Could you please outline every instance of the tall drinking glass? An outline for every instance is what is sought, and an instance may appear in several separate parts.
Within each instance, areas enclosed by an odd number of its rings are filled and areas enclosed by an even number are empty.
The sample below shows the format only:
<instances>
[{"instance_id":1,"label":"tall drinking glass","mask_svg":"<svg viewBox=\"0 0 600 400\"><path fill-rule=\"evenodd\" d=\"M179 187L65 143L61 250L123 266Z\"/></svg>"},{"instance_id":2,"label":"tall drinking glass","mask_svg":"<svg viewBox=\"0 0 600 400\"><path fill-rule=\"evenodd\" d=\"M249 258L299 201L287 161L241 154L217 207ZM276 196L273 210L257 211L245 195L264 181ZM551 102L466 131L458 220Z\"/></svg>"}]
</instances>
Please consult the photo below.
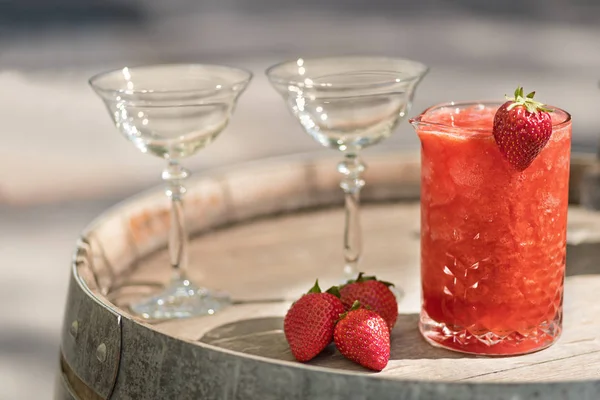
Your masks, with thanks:
<instances>
[{"instance_id":1,"label":"tall drinking glass","mask_svg":"<svg viewBox=\"0 0 600 400\"><path fill-rule=\"evenodd\" d=\"M419 62L403 59L380 57L363 57L355 56L306 59L301 58L271 66L266 73L272 85L282 96L291 112L310 136L323 146L343 152L343 159L338 165L337 169L341 175L340 186L345 194L346 214L343 245L344 251L343 280L355 278L362 253L362 241L359 214L360 192L365 183L362 177L366 166L359 155L362 149L376 144L390 136L410 108L416 87L429 69Z\"/></svg>"},{"instance_id":2,"label":"tall drinking glass","mask_svg":"<svg viewBox=\"0 0 600 400\"><path fill-rule=\"evenodd\" d=\"M531 165L523 171L517 171L502 157L492 134L493 119L500 102L445 103L428 109L411 121L422 143L421 202L421 252L422 306L420 322L421 333L431 344L462 352L490 355L509 355L526 353L549 347L561 333L563 289L566 254L566 237L571 134L571 116L558 108L552 113L553 129L551 139Z\"/></svg>"},{"instance_id":3,"label":"tall drinking glass","mask_svg":"<svg viewBox=\"0 0 600 400\"><path fill-rule=\"evenodd\" d=\"M167 64L120 69L99 74L90 79L90 85L103 100L111 118L123 135L142 152L163 158L168 163L161 176L167 185L166 195L171 199L171 222L168 246L172 278L163 291L154 296L132 305L133 312L145 318L158 319L179 318L214 313L231 303L228 294L195 285L187 276L187 235L183 210L184 181L191 173L180 164L181 159L191 156L211 143L228 124L238 98L250 82L252 74L244 70L218 65L188 64Z\"/></svg>"}]
</instances>

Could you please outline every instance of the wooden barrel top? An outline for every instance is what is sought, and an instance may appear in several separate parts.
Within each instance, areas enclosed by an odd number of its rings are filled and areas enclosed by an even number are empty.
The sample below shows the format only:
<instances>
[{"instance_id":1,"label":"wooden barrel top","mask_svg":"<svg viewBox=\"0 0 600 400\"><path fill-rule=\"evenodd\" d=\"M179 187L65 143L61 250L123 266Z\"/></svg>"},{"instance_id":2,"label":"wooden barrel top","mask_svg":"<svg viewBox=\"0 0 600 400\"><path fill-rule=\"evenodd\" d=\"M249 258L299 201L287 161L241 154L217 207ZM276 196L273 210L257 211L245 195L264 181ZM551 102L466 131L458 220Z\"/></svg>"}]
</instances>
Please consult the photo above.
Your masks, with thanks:
<instances>
[{"instance_id":1,"label":"wooden barrel top","mask_svg":"<svg viewBox=\"0 0 600 400\"><path fill-rule=\"evenodd\" d=\"M171 348L187 371L188 389L176 388L178 398L196 398L206 384L234 398L269 398L274 390L285 398L328 398L308 396L309 388L324 379L332 384L323 392L333 397L350 389L356 380L361 385L356 393L379 393L377 398L391 398L406 388L407 398L484 398L476 393L496 394L498 399L552 398L600 399L600 302L596 301L600 278L600 213L582 209L576 204L581 172L594 162L588 157L573 158L571 205L569 216L567 275L565 286L564 329L561 338L549 349L528 355L509 357L476 357L432 347L421 338L417 328L420 299L419 266L419 158L413 154L370 154L362 214L365 250L361 268L401 287L406 293L399 306L400 316L392 334L391 361L381 373L373 373L345 359L332 346L308 364L295 362L283 337L282 320L289 305L319 277L322 287L336 283L341 273L343 212L334 157L298 157L258 163L213 174L190 183L186 213L192 232L189 273L193 281L230 292L237 304L213 316L157 322L143 320L128 313L128 304L159 289L169 278L168 259L165 247L168 224L168 204L159 188L121 204L97 219L84 234L76 253L71 292L80 288L95 306L108 310L108 321L116 317L120 331L118 361L114 361L109 382L96 382L78 368L93 368L93 362L81 362L82 351L73 336L73 312L67 309L62 347L65 363L85 385L97 391L98 387L117 396L154 395L164 390L156 383L166 379L164 368L145 363L136 365L155 377L132 371L136 352L142 351L162 365L165 349ZM252 383L253 392L240 397L245 368L252 364L252 376L260 376L260 369L286 372L283 385ZM227 380L226 388L199 377L222 363L221 355L237 366L218 378ZM136 348L144 337L153 338L143 349ZM555 390L564 392L566 397L552 397ZM437 397L420 397L425 392Z\"/></svg>"}]
</instances>

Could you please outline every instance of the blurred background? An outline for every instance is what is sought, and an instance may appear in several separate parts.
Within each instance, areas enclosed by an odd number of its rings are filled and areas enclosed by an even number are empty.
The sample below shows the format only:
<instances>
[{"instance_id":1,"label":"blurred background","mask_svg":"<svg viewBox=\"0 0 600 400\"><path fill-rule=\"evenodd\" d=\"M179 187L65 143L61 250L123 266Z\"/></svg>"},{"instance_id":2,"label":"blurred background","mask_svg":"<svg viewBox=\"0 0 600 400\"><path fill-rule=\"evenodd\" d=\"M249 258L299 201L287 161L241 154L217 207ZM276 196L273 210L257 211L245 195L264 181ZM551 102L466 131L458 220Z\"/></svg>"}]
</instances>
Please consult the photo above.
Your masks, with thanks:
<instances>
[{"instance_id":1,"label":"blurred background","mask_svg":"<svg viewBox=\"0 0 600 400\"><path fill-rule=\"evenodd\" d=\"M242 97L231 125L215 143L184 163L198 175L205 169L269 156L320 150L288 113L278 95L270 88L262 71L271 64L284 59L325 55L362 54L401 56L426 63L432 70L419 87L411 116L434 103L451 100L501 98L520 84L527 90L537 90L539 99L571 111L574 121L574 150L594 152L600 135L600 47L600 3L596 0L507 0L489 3L478 0L364 1L210 0L0 0L0 319L0 399L34 399L51 397L71 254L78 232L101 212L123 198L158 183L163 161L142 154L118 135L100 101L87 86L87 78L97 72L126 65L188 61L229 64L253 70L256 78ZM385 150L418 150L418 140L405 122L392 138L378 147Z\"/></svg>"}]
</instances>

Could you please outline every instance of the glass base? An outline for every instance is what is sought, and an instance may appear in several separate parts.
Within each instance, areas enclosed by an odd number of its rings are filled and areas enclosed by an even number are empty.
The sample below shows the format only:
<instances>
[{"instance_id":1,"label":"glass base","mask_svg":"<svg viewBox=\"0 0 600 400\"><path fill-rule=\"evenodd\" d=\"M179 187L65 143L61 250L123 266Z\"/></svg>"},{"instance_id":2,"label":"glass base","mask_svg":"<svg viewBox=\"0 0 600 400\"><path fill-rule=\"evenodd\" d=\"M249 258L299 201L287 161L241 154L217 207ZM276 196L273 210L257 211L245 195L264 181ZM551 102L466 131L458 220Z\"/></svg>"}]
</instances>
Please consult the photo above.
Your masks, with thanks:
<instances>
[{"instance_id":1,"label":"glass base","mask_svg":"<svg viewBox=\"0 0 600 400\"><path fill-rule=\"evenodd\" d=\"M525 335L518 332L514 332L500 336L490 331L475 334L467 330L452 330L446 324L434 321L422 309L419 324L419 330L427 342L436 347L444 348L452 351L470 354L489 356L503 356L520 355L535 352L551 346L560 336L562 329L562 316L560 311L553 321L544 323L533 329Z\"/></svg>"},{"instance_id":2,"label":"glass base","mask_svg":"<svg viewBox=\"0 0 600 400\"><path fill-rule=\"evenodd\" d=\"M160 293L139 303L133 304L130 308L136 314L147 319L165 319L184 318L207 315L212 315L231 304L231 300L228 294L198 287L185 278L179 278L171 281L169 285Z\"/></svg>"}]
</instances>

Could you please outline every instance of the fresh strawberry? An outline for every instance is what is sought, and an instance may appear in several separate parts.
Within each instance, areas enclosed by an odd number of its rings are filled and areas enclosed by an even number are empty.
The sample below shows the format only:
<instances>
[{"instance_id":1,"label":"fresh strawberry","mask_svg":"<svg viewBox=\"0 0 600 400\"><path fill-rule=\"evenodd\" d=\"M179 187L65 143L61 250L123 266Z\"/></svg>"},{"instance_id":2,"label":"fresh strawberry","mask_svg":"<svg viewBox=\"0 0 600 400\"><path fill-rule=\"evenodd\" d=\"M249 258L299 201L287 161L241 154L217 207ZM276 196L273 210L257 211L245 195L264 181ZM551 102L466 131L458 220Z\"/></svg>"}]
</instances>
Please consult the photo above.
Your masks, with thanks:
<instances>
[{"instance_id":1,"label":"fresh strawberry","mask_svg":"<svg viewBox=\"0 0 600 400\"><path fill-rule=\"evenodd\" d=\"M335 328L334 335L334 341L336 346L342 355L351 360L367 368L377 371L381 371L388 363L390 356L390 334L388 326L382 317L374 311L362 307L358 300L349 311L341 316Z\"/></svg>"},{"instance_id":2,"label":"fresh strawberry","mask_svg":"<svg viewBox=\"0 0 600 400\"><path fill-rule=\"evenodd\" d=\"M344 311L337 287L333 287L326 292L322 293L317 280L313 288L293 304L286 314L284 321L284 332L292 353L297 360L302 362L309 361L320 353L333 339L333 333L336 322Z\"/></svg>"},{"instance_id":3,"label":"fresh strawberry","mask_svg":"<svg viewBox=\"0 0 600 400\"><path fill-rule=\"evenodd\" d=\"M553 111L534 99L535 91L523 96L523 87L518 87L515 92L515 97L511 98L498 109L495 115L493 125L493 135L500 150L503 155L516 170L523 171L529 166L549 141L552 133L552 122L549 112Z\"/></svg>"},{"instance_id":4,"label":"fresh strawberry","mask_svg":"<svg viewBox=\"0 0 600 400\"><path fill-rule=\"evenodd\" d=\"M393 284L377 280L375 276L363 276L362 271L358 276L356 280L351 280L340 288L341 300L346 310L350 309L357 299L363 306L371 309L380 315L386 322L391 332L396 322L398 314L398 309L397 300L395 296L389 288Z\"/></svg>"}]
</instances>

